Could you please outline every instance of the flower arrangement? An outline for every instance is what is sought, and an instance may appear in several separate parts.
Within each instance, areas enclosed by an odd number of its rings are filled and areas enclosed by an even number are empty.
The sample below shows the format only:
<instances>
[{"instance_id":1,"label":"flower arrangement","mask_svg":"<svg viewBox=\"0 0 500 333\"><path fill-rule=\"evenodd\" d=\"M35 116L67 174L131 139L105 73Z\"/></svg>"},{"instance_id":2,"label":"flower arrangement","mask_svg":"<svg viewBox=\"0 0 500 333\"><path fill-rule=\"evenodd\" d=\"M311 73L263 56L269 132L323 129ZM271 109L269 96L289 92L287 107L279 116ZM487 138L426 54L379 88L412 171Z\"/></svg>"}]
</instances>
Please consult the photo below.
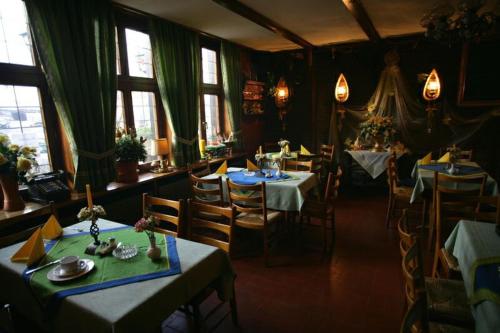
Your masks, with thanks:
<instances>
[{"instance_id":1,"label":"flower arrangement","mask_svg":"<svg viewBox=\"0 0 500 333\"><path fill-rule=\"evenodd\" d=\"M368 140L378 137L383 137L384 143L390 142L393 138L396 132L396 131L393 127L392 119L389 117L378 116L376 115L371 117L360 125L360 136L365 139Z\"/></svg>"},{"instance_id":2,"label":"flower arrangement","mask_svg":"<svg viewBox=\"0 0 500 333\"><path fill-rule=\"evenodd\" d=\"M106 213L103 207L99 205L93 205L92 208L87 207L83 207L80 211L77 216L80 221L91 220L96 220L100 217L102 217L106 216Z\"/></svg>"},{"instance_id":3,"label":"flower arrangement","mask_svg":"<svg viewBox=\"0 0 500 333\"><path fill-rule=\"evenodd\" d=\"M116 137L116 148L115 152L117 161L143 161L146 159L147 155L144 144L146 140L142 137L138 138L134 131L132 129L129 134L122 132L118 130Z\"/></svg>"},{"instance_id":4,"label":"flower arrangement","mask_svg":"<svg viewBox=\"0 0 500 333\"><path fill-rule=\"evenodd\" d=\"M27 146L20 146L17 144L12 144L8 136L4 134L0 134L0 173L8 173L15 174L18 180L24 183L28 182L26 176L31 169L38 166L35 158L36 156L36 148Z\"/></svg>"},{"instance_id":5,"label":"flower arrangement","mask_svg":"<svg viewBox=\"0 0 500 333\"><path fill-rule=\"evenodd\" d=\"M145 232L150 240L150 241L154 241L155 239L154 233L154 229L157 225L158 227L158 221L152 216L148 216L150 217L144 218L144 217L137 221L134 227L136 232Z\"/></svg>"}]
</instances>

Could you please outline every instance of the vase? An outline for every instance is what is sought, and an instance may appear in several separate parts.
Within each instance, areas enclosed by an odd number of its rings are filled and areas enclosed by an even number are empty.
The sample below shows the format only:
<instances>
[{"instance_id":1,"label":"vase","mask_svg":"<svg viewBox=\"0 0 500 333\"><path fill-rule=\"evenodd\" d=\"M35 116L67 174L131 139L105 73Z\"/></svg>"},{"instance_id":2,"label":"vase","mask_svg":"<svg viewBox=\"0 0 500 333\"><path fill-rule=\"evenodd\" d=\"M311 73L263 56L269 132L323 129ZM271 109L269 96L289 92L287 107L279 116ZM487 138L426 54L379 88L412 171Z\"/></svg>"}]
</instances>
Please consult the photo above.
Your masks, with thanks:
<instances>
[{"instance_id":1,"label":"vase","mask_svg":"<svg viewBox=\"0 0 500 333\"><path fill-rule=\"evenodd\" d=\"M377 135L372 137L374 144L374 145L371 151L374 152L381 152L385 151L384 146L384 137L381 135Z\"/></svg>"},{"instance_id":2,"label":"vase","mask_svg":"<svg viewBox=\"0 0 500 333\"><path fill-rule=\"evenodd\" d=\"M8 211L16 211L24 209L25 203L21 196L19 192L19 188L16 175L10 174L0 174L0 183L2 188L3 198L3 210Z\"/></svg>"},{"instance_id":3,"label":"vase","mask_svg":"<svg viewBox=\"0 0 500 333\"><path fill-rule=\"evenodd\" d=\"M147 250L147 256L152 260L156 260L160 258L161 256L161 250L160 248L156 246L156 240L154 236L154 235L149 237L150 244Z\"/></svg>"},{"instance_id":4,"label":"vase","mask_svg":"<svg viewBox=\"0 0 500 333\"><path fill-rule=\"evenodd\" d=\"M138 174L137 170L138 166L138 162L136 161L117 161L116 163L117 177L117 181L119 182L126 183L130 183L137 182L138 180Z\"/></svg>"}]
</instances>

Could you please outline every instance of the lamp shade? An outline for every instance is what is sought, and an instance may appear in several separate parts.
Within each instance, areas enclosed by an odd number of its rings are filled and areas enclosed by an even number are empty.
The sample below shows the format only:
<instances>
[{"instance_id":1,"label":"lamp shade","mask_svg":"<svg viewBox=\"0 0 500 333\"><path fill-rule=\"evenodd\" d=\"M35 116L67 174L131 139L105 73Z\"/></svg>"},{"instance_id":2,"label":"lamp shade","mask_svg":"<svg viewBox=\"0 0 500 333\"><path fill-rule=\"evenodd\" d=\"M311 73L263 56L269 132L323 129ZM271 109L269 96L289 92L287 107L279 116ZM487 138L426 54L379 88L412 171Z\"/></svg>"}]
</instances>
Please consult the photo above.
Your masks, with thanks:
<instances>
[{"instance_id":1,"label":"lamp shade","mask_svg":"<svg viewBox=\"0 0 500 333\"><path fill-rule=\"evenodd\" d=\"M339 103L343 103L347 101L349 97L349 88L345 76L341 73L338 78L335 89L335 98Z\"/></svg>"},{"instance_id":2,"label":"lamp shade","mask_svg":"<svg viewBox=\"0 0 500 333\"><path fill-rule=\"evenodd\" d=\"M168 140L165 138L158 138L160 139L155 139L151 141L151 154L152 156L159 155L166 155L169 153L169 149Z\"/></svg>"},{"instance_id":3,"label":"lamp shade","mask_svg":"<svg viewBox=\"0 0 500 333\"><path fill-rule=\"evenodd\" d=\"M275 103L278 108L282 108L285 107L288 101L290 93L286 82L282 76L279 81L276 87L275 99Z\"/></svg>"},{"instance_id":4,"label":"lamp shade","mask_svg":"<svg viewBox=\"0 0 500 333\"><path fill-rule=\"evenodd\" d=\"M427 78L423 91L423 98L427 101L433 101L439 98L441 91L441 85L439 77L437 72L436 69L433 69Z\"/></svg>"}]
</instances>

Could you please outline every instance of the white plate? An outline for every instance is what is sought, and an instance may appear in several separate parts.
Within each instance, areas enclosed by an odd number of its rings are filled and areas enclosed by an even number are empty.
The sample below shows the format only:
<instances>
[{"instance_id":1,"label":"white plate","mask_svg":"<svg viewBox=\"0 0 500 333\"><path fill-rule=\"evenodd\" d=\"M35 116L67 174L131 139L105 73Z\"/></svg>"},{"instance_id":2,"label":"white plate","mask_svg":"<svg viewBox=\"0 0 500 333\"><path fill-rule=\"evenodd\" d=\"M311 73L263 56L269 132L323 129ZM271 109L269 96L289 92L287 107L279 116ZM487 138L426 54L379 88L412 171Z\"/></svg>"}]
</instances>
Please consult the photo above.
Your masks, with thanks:
<instances>
[{"instance_id":1,"label":"white plate","mask_svg":"<svg viewBox=\"0 0 500 333\"><path fill-rule=\"evenodd\" d=\"M75 274L71 275L61 275L61 266L59 265L54 268L47 273L47 277L50 281L59 282L65 281L72 280L87 274L88 273L94 268L94 261L89 259L81 259L85 264L84 268L79 272Z\"/></svg>"}]
</instances>

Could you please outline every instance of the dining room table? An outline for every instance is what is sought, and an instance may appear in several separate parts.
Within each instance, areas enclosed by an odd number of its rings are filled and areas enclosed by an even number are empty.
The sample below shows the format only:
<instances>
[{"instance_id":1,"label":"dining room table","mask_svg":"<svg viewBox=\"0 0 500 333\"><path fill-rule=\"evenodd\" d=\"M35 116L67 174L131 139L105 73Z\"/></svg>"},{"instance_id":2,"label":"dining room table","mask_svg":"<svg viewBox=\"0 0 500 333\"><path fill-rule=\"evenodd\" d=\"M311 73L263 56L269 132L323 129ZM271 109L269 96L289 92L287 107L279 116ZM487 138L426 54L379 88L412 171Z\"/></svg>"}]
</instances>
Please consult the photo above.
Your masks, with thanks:
<instances>
[{"instance_id":1,"label":"dining room table","mask_svg":"<svg viewBox=\"0 0 500 333\"><path fill-rule=\"evenodd\" d=\"M412 171L412 176L415 180L415 183L409 203L413 203L422 197L425 192L433 189L434 177L435 172L439 172L450 176L449 167L450 169L449 163L438 163L434 161L429 164L420 165L416 163ZM476 162L470 161L461 161L455 164L456 169L453 175L463 177L473 177L478 175L487 174ZM498 195L498 183L488 174L485 186L485 195ZM464 189L468 187L476 186L473 184L455 184L452 186L459 186Z\"/></svg>"},{"instance_id":2,"label":"dining room table","mask_svg":"<svg viewBox=\"0 0 500 333\"><path fill-rule=\"evenodd\" d=\"M475 333L487 333L500 332L500 235L495 232L495 224L476 221L461 220L455 227L445 243L445 247L447 251L457 258L460 269L464 282L472 313L475 319Z\"/></svg>"},{"instance_id":3,"label":"dining room table","mask_svg":"<svg viewBox=\"0 0 500 333\"><path fill-rule=\"evenodd\" d=\"M299 212L306 198L311 190L315 190L319 182L318 175L310 172L291 171L281 172L282 176L276 177L276 169L266 169L274 176L268 178L259 171L249 171L243 168L229 167L226 174L213 174L203 177L209 179L213 179L218 177L222 177L223 187L223 194L225 202L229 201L226 182L228 178L239 184L246 185L251 185L260 182L266 182L266 204L268 209L292 212Z\"/></svg>"},{"instance_id":4,"label":"dining room table","mask_svg":"<svg viewBox=\"0 0 500 333\"><path fill-rule=\"evenodd\" d=\"M47 252L40 265L49 260L59 259L61 255L71 254L92 259L96 266L87 274L74 280L59 282L52 282L47 280L54 267L50 266L29 275L25 263L11 262L10 257L25 243L19 243L0 249L0 283L2 291L0 301L9 303L24 317L29 318L46 331L55 332L89 332L106 333L145 332L159 332L163 321L171 314L189 301L208 286L215 288L221 300L230 300L234 295L234 272L229 258L225 252L217 248L183 239L158 234L157 238L164 236L162 251L166 251L162 260L154 262L146 256L146 250L148 242L146 235L138 233L131 227L99 218L97 222L101 230L99 238L116 237L116 242L135 240L138 245L138 253L135 257L124 260L110 256L101 257L84 255L85 248L77 245L81 243L87 244L93 240L88 233L90 222L86 221L64 228L63 236L55 241L43 241Z\"/></svg>"},{"instance_id":5,"label":"dining room table","mask_svg":"<svg viewBox=\"0 0 500 333\"><path fill-rule=\"evenodd\" d=\"M390 151L382 151L360 150L345 150L352 158L355 161L374 179L381 175L388 167L388 161L390 157L393 153ZM396 155L397 160L404 155L404 152L398 151L397 150Z\"/></svg>"}]
</instances>

